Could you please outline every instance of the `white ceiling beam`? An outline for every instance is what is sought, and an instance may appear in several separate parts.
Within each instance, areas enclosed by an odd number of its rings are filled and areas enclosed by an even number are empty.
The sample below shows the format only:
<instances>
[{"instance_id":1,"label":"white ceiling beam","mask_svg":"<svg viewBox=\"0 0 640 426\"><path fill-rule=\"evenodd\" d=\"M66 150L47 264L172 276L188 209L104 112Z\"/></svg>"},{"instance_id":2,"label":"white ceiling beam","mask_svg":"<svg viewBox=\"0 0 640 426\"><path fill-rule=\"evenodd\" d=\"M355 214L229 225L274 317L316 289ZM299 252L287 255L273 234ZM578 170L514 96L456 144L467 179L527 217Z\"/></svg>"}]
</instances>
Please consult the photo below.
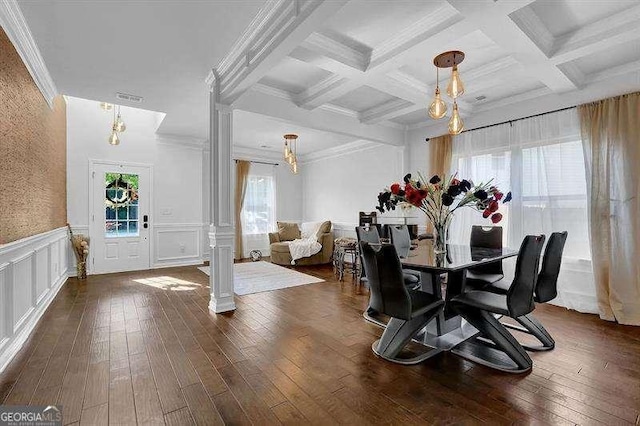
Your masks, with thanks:
<instances>
[{"instance_id":1,"label":"white ceiling beam","mask_svg":"<svg viewBox=\"0 0 640 426\"><path fill-rule=\"evenodd\" d=\"M274 96L255 90L249 90L234 104L234 108L246 111L269 116L279 120L309 128L381 143L398 146L404 144L404 130L376 124L364 124L355 117L339 113L324 108L319 108L310 111L299 107L291 101L278 96Z\"/></svg>"},{"instance_id":2,"label":"white ceiling beam","mask_svg":"<svg viewBox=\"0 0 640 426\"><path fill-rule=\"evenodd\" d=\"M613 46L640 38L640 5L639 5L610 16L578 29L563 36L553 39L553 49L550 56L553 63L560 64L586 56L595 52L604 50Z\"/></svg>"},{"instance_id":3,"label":"white ceiling beam","mask_svg":"<svg viewBox=\"0 0 640 426\"><path fill-rule=\"evenodd\" d=\"M360 71L365 71L369 64L370 52L355 48L338 39L337 35L332 34L325 32L315 32L302 42L301 46L335 60L350 67Z\"/></svg>"},{"instance_id":4,"label":"white ceiling beam","mask_svg":"<svg viewBox=\"0 0 640 426\"><path fill-rule=\"evenodd\" d=\"M336 13L349 0L310 0L306 1L294 0L268 0L264 6L228 54L216 68L220 78L220 88L221 101L225 103L231 103L235 101L250 87L256 83L290 52L313 33L323 26L327 19Z\"/></svg>"},{"instance_id":5,"label":"white ceiling beam","mask_svg":"<svg viewBox=\"0 0 640 426\"><path fill-rule=\"evenodd\" d=\"M473 24L475 28L479 29L523 65L530 76L541 81L553 91L560 92L575 90L578 86L557 67L549 61L547 55L509 15L509 14L530 2L495 2L491 0L448 0L450 4L458 10L465 16L465 20ZM492 13L487 13L490 8Z\"/></svg>"},{"instance_id":6,"label":"white ceiling beam","mask_svg":"<svg viewBox=\"0 0 640 426\"><path fill-rule=\"evenodd\" d=\"M445 3L440 7L404 29L394 36L374 48L371 54L369 66L370 70L390 61L400 54L406 51L416 45L446 30L456 23L461 22L464 18L460 13L448 4Z\"/></svg>"},{"instance_id":7,"label":"white ceiling beam","mask_svg":"<svg viewBox=\"0 0 640 426\"><path fill-rule=\"evenodd\" d=\"M307 109L314 109L335 99L359 87L361 84L352 79L345 78L337 74L332 74L330 76L300 93L295 96L295 101L298 106Z\"/></svg>"},{"instance_id":8,"label":"white ceiling beam","mask_svg":"<svg viewBox=\"0 0 640 426\"><path fill-rule=\"evenodd\" d=\"M387 120L415 111L416 105L412 102L400 99L394 99L361 112L360 115L360 121L369 124L378 123Z\"/></svg>"}]
</instances>

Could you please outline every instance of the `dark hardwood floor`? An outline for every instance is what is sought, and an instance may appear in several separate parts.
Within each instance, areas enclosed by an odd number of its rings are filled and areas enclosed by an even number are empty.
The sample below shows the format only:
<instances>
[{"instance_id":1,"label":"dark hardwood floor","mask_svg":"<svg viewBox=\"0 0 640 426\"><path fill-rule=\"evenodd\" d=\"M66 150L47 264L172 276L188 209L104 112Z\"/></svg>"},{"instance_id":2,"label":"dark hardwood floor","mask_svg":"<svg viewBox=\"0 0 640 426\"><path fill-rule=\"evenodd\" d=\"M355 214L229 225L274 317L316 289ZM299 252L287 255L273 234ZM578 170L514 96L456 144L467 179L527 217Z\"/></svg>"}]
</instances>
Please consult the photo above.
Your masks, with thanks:
<instances>
[{"instance_id":1,"label":"dark hardwood floor","mask_svg":"<svg viewBox=\"0 0 640 426\"><path fill-rule=\"evenodd\" d=\"M361 315L369 295L349 282L336 282L330 267L299 268L305 272L323 277L327 282L238 297L235 313L213 316L208 311L208 278L193 266L131 273L91 276L84 282L71 278L60 292L17 357L0 376L0 400L5 404L62 404L65 424L225 424L473 424L477 423L504 424L542 423L555 424L639 424L640 407L640 329L607 323L592 315L580 314L551 306L540 306L535 313L558 341L553 352L533 353L534 369L528 375L508 375L470 363L450 354L442 354L422 364L410 367L396 365L375 357L370 346L382 331L364 321Z\"/></svg>"}]
</instances>

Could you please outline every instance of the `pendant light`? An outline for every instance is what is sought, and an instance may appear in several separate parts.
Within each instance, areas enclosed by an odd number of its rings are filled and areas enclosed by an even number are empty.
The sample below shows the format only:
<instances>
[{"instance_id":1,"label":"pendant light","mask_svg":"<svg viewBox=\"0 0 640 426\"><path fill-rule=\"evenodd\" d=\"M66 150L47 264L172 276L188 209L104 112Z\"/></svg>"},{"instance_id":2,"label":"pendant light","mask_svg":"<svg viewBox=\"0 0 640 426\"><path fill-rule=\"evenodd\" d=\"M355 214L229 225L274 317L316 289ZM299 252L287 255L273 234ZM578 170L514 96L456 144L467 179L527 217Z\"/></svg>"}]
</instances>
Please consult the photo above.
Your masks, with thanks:
<instances>
[{"instance_id":1,"label":"pendant light","mask_svg":"<svg viewBox=\"0 0 640 426\"><path fill-rule=\"evenodd\" d=\"M121 117L120 110L120 106L118 106L118 111L117 118L115 122L115 127L117 132L123 132L126 130L126 126L124 122Z\"/></svg>"},{"instance_id":2,"label":"pendant light","mask_svg":"<svg viewBox=\"0 0 640 426\"><path fill-rule=\"evenodd\" d=\"M116 111L115 105L104 102L100 102L100 108L106 111L110 111L113 110L113 119L111 127L111 133L108 139L108 143L113 146L119 145L120 143L119 134L125 131L127 127L122 118L120 110L120 106L117 106L117 116Z\"/></svg>"},{"instance_id":3,"label":"pendant light","mask_svg":"<svg viewBox=\"0 0 640 426\"><path fill-rule=\"evenodd\" d=\"M284 137L285 141L284 156L285 161L291 166L291 170L293 174L298 174L297 155L297 143L298 135L294 134L285 134Z\"/></svg>"},{"instance_id":4,"label":"pendant light","mask_svg":"<svg viewBox=\"0 0 640 426\"><path fill-rule=\"evenodd\" d=\"M464 94L464 86L460 77L457 69L457 65L454 65L452 69L452 75L447 87L447 94L453 99L455 99L463 94Z\"/></svg>"},{"instance_id":5,"label":"pendant light","mask_svg":"<svg viewBox=\"0 0 640 426\"><path fill-rule=\"evenodd\" d=\"M448 96L453 99L453 105L452 114L448 126L449 134L456 135L462 132L464 128L464 123L460 115L456 99L464 93L464 87L458 69L458 65L465 59L465 54L460 51L447 51L436 56L433 61L436 68L437 74L436 88L435 97L429 108L429 114L431 118L438 119L443 118L446 114L446 104L440 97L438 68L452 68L451 76L446 91Z\"/></svg>"},{"instance_id":6,"label":"pendant light","mask_svg":"<svg viewBox=\"0 0 640 426\"><path fill-rule=\"evenodd\" d=\"M440 94L439 83L439 70L440 69L436 68L437 74L437 79L436 83L435 96L429 108L428 112L430 117L434 119L439 119L443 118L446 114L447 110L447 105L442 99Z\"/></svg>"},{"instance_id":7,"label":"pendant light","mask_svg":"<svg viewBox=\"0 0 640 426\"><path fill-rule=\"evenodd\" d=\"M450 134L455 135L460 134L464 128L464 124L462 119L459 114L457 102L454 100L452 116L448 124L448 130Z\"/></svg>"}]
</instances>

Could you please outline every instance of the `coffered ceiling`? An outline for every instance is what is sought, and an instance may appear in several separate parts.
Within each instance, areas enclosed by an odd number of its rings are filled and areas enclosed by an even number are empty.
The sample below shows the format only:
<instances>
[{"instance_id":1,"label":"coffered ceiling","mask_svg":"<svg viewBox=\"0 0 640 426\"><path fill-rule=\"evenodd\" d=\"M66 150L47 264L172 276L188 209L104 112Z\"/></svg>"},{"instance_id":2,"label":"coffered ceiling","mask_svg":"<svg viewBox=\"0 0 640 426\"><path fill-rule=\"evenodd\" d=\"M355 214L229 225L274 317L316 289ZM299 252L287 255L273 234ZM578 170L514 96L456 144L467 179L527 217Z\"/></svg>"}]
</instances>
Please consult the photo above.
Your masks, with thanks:
<instances>
[{"instance_id":1,"label":"coffered ceiling","mask_svg":"<svg viewBox=\"0 0 640 426\"><path fill-rule=\"evenodd\" d=\"M511 118L510 111L526 114L584 102L640 89L640 0L393 0L351 0L297 43L277 64L265 71L248 90L228 99L238 108L287 120L307 122L310 127L331 129L326 117L331 114L345 116L354 123L353 135L361 137L362 126L400 130L424 129L425 133L442 133L447 120L435 121L429 118L426 110L435 89L436 71L432 63L433 57L446 50L463 50L467 56L459 68L466 90L459 103L463 118L474 125L482 125ZM445 86L449 74L447 70L441 74L441 87ZM394 132L389 137L402 137L401 132Z\"/></svg>"}]
</instances>

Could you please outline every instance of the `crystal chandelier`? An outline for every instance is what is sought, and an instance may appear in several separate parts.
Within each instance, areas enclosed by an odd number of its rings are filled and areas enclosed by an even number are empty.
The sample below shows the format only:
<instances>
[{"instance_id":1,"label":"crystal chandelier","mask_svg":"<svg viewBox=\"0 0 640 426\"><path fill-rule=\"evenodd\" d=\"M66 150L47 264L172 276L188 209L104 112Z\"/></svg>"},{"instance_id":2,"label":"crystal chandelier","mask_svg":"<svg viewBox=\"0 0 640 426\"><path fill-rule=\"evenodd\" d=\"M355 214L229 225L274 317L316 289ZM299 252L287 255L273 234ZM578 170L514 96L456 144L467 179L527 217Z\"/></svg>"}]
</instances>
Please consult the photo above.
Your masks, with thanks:
<instances>
[{"instance_id":1,"label":"crystal chandelier","mask_svg":"<svg viewBox=\"0 0 640 426\"><path fill-rule=\"evenodd\" d=\"M113 120L111 128L111 133L108 139L109 145L119 145L120 140L118 135L126 130L126 125L121 117L120 110L120 106L117 106L117 113L114 105L106 102L101 102L100 106L103 110L108 111L113 110Z\"/></svg>"},{"instance_id":2,"label":"crystal chandelier","mask_svg":"<svg viewBox=\"0 0 640 426\"><path fill-rule=\"evenodd\" d=\"M292 173L296 174L298 173L297 154L297 143L298 135L294 134L285 134L284 137L285 141L284 146L284 160L290 165Z\"/></svg>"},{"instance_id":3,"label":"crystal chandelier","mask_svg":"<svg viewBox=\"0 0 640 426\"><path fill-rule=\"evenodd\" d=\"M446 114L447 110L447 106L441 97L439 85L439 68L452 68L451 78L447 86L446 92L449 97L453 99L453 105L451 117L448 126L448 130L449 134L456 135L462 132L464 125L462 118L460 116L456 99L464 93L464 87L458 71L458 65L465 59L465 54L460 51L447 51L436 56L433 61L436 68L437 76L435 94L434 98L428 109L429 116L434 119L442 119Z\"/></svg>"}]
</instances>

